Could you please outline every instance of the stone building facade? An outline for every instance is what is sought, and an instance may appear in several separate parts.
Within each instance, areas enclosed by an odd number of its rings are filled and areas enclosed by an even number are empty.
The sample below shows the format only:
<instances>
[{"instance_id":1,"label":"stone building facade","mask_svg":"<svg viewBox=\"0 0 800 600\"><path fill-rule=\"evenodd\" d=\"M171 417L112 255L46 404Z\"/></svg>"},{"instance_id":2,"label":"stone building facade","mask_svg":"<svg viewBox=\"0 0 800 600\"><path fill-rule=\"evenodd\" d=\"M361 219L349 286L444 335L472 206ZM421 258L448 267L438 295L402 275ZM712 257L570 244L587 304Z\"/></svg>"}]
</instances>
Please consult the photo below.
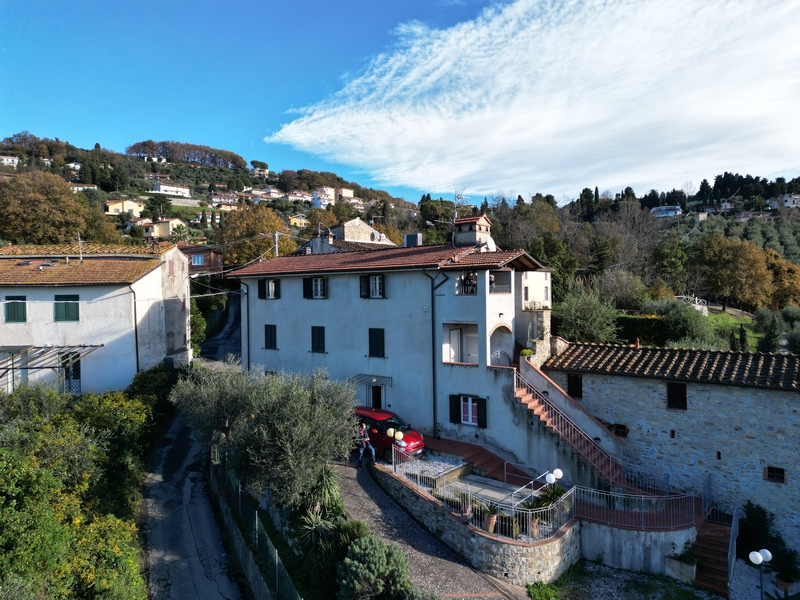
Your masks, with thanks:
<instances>
[{"instance_id":1,"label":"stone building facade","mask_svg":"<svg viewBox=\"0 0 800 600\"><path fill-rule=\"evenodd\" d=\"M572 344L544 364L541 371L623 440L625 461L646 472L667 474L671 488L700 495L707 475L713 474L715 504L728 512L750 500L773 513L778 530L792 547L800 549L800 397L798 383L800 360L795 356L585 344Z\"/></svg>"}]
</instances>

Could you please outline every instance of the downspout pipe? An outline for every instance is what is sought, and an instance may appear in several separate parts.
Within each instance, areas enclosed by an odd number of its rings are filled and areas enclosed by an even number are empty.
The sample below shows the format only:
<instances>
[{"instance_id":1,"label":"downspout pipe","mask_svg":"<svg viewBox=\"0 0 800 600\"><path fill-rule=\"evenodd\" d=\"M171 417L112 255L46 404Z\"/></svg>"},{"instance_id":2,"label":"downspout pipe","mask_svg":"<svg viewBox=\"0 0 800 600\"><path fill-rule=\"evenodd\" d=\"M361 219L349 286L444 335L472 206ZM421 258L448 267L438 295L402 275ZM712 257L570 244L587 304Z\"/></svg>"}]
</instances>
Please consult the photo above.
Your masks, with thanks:
<instances>
[{"instance_id":1,"label":"downspout pipe","mask_svg":"<svg viewBox=\"0 0 800 600\"><path fill-rule=\"evenodd\" d=\"M242 326L241 329L246 338L246 344L244 344L247 351L247 360L246 369L249 373L251 364L250 342L249 329L250 325L249 318L249 285L240 279L240 285L244 287L245 291L244 295L245 299L245 305L247 316L247 327ZM240 302L240 308L242 305L240 300Z\"/></svg>"},{"instance_id":2,"label":"downspout pipe","mask_svg":"<svg viewBox=\"0 0 800 600\"><path fill-rule=\"evenodd\" d=\"M432 396L433 418L433 432L434 438L439 438L439 432L437 416L437 372L436 349L436 312L435 291L449 279L446 274L439 271L433 276L423 270L423 274L430 279L431 287L431 356L432 378ZM439 283L435 283L441 273L444 278Z\"/></svg>"},{"instance_id":3,"label":"downspout pipe","mask_svg":"<svg viewBox=\"0 0 800 600\"><path fill-rule=\"evenodd\" d=\"M134 327L135 356L136 360L136 374L140 373L139 343L138 328L138 319L137 300L136 293L131 284L129 288L133 297L133 305Z\"/></svg>"}]
</instances>

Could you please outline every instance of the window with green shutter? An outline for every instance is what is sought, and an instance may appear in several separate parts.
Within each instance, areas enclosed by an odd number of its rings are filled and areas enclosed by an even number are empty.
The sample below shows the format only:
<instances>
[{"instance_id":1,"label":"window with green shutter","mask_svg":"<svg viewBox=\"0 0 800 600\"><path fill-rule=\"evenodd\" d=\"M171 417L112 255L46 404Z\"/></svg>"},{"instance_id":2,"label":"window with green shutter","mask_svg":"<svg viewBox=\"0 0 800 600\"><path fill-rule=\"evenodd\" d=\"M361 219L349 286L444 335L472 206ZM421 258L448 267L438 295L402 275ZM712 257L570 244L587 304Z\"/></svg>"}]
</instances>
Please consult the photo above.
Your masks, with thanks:
<instances>
[{"instance_id":1,"label":"window with green shutter","mask_svg":"<svg viewBox=\"0 0 800 600\"><path fill-rule=\"evenodd\" d=\"M6 296L5 301L5 322L9 323L14 322L27 322L26 305L26 296Z\"/></svg>"},{"instance_id":2,"label":"window with green shutter","mask_svg":"<svg viewBox=\"0 0 800 600\"><path fill-rule=\"evenodd\" d=\"M55 312L55 321L79 321L79 295L55 295L55 300L54 304Z\"/></svg>"}]
</instances>

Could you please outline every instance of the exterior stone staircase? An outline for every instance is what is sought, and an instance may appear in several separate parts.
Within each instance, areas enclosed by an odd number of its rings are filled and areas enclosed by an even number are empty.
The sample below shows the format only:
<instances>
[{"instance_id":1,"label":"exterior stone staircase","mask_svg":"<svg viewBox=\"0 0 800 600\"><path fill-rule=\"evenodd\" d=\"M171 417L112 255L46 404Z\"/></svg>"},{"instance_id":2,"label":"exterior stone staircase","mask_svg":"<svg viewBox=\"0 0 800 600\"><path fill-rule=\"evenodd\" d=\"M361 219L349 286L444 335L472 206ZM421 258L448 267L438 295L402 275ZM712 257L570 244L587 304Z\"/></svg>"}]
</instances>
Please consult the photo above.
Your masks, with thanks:
<instances>
[{"instance_id":1,"label":"exterior stone staircase","mask_svg":"<svg viewBox=\"0 0 800 600\"><path fill-rule=\"evenodd\" d=\"M518 375L515 397L553 433L569 446L575 454L612 487L616 487L641 493L641 490L627 482L622 464L610 455L566 415L547 398Z\"/></svg>"}]
</instances>

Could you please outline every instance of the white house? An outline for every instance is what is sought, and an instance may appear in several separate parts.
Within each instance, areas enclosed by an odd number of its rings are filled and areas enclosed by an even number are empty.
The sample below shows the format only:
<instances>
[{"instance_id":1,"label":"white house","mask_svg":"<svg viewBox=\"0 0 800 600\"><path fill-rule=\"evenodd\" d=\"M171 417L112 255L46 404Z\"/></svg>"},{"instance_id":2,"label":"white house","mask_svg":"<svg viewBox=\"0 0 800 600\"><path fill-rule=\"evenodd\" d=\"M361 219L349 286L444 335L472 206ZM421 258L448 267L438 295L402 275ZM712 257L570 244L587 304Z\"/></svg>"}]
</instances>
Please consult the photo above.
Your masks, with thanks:
<instances>
[{"instance_id":1,"label":"white house","mask_svg":"<svg viewBox=\"0 0 800 600\"><path fill-rule=\"evenodd\" d=\"M191 198L191 192L190 188L186 186L172 185L161 183L154 183L151 189L151 193L158 193L168 195L179 196L187 198Z\"/></svg>"},{"instance_id":2,"label":"white house","mask_svg":"<svg viewBox=\"0 0 800 600\"><path fill-rule=\"evenodd\" d=\"M437 435L446 429L449 436L504 440L513 407L514 369L510 367L518 347L528 346L531 334L541 337L549 324L549 309L526 310L523 299L542 296L540 290L549 284L550 272L522 250L488 250L492 243L478 242L475 219L457 241L458 247L448 244L352 252L312 253L274 258L233 272L242 286L242 357L244 369L283 370L308 372L323 366L334 377L354 381L361 404L391 409L408 418L420 431ZM479 223L489 225L484 216Z\"/></svg>"},{"instance_id":3,"label":"white house","mask_svg":"<svg viewBox=\"0 0 800 600\"><path fill-rule=\"evenodd\" d=\"M75 394L125 389L135 375L168 358L182 365L192 359L189 338L189 293L188 260L174 245L148 246L112 246L83 243L79 245L11 246L0 248L0 300L3 306L0 328L0 386L7 391L25 382L57 382L64 391Z\"/></svg>"},{"instance_id":4,"label":"white house","mask_svg":"<svg viewBox=\"0 0 800 600\"><path fill-rule=\"evenodd\" d=\"M683 214L680 206L658 206L650 209L650 214L657 218L675 217L679 217Z\"/></svg>"},{"instance_id":5,"label":"white house","mask_svg":"<svg viewBox=\"0 0 800 600\"><path fill-rule=\"evenodd\" d=\"M0 156L0 166L4 167L17 168L19 162L19 158L14 156Z\"/></svg>"},{"instance_id":6,"label":"white house","mask_svg":"<svg viewBox=\"0 0 800 600\"><path fill-rule=\"evenodd\" d=\"M800 207L800 194L786 194L766 201L769 208L775 210L781 208L796 208Z\"/></svg>"},{"instance_id":7,"label":"white house","mask_svg":"<svg viewBox=\"0 0 800 600\"><path fill-rule=\"evenodd\" d=\"M325 209L328 205L335 204L336 200L336 192L334 188L328 187L322 187L312 191L312 208Z\"/></svg>"}]
</instances>

